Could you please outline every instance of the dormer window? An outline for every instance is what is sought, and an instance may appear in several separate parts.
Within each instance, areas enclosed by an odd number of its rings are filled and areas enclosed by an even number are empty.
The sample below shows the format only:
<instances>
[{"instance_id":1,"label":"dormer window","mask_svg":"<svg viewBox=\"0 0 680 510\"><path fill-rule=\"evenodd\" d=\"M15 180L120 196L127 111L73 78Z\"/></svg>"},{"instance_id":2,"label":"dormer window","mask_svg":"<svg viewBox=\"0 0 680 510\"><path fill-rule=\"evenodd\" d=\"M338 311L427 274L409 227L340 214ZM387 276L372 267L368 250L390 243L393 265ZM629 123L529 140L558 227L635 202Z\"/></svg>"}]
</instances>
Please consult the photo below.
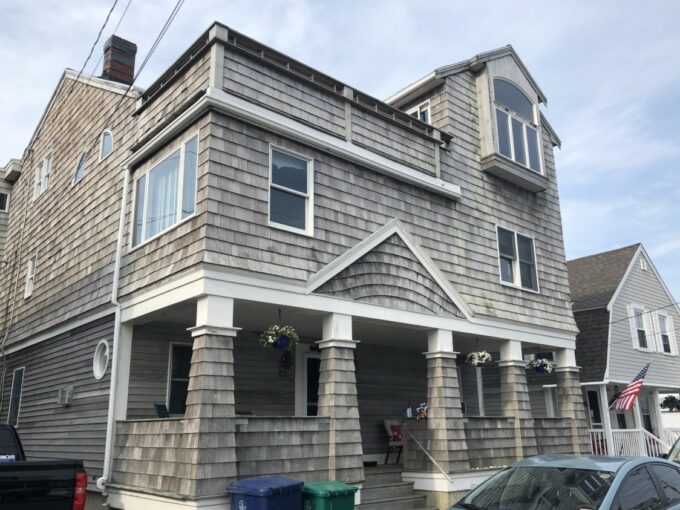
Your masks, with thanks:
<instances>
[{"instance_id":1,"label":"dormer window","mask_svg":"<svg viewBox=\"0 0 680 510\"><path fill-rule=\"evenodd\" d=\"M413 117L418 119L423 122L429 124L431 119L430 118L430 104L428 100L406 111L406 113Z\"/></svg>"},{"instance_id":2,"label":"dormer window","mask_svg":"<svg viewBox=\"0 0 680 510\"><path fill-rule=\"evenodd\" d=\"M539 143L538 127L536 121L536 113L534 105L525 94L508 81L501 79L493 79L497 135L497 151L502 155L540 174L542 170Z\"/></svg>"}]
</instances>

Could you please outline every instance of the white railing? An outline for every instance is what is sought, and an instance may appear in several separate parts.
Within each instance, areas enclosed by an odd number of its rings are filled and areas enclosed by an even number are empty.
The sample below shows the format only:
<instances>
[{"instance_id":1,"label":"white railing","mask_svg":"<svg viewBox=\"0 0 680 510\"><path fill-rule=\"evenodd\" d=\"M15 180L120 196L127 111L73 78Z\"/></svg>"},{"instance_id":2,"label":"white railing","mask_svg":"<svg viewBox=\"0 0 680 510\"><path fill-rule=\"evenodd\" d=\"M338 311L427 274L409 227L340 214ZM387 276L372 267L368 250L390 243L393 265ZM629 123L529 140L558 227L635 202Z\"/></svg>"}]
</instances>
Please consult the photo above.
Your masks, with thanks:
<instances>
[{"instance_id":1,"label":"white railing","mask_svg":"<svg viewBox=\"0 0 680 510\"><path fill-rule=\"evenodd\" d=\"M589 431L591 442L592 451L594 455L608 455L607 440L605 431L602 429L590 429Z\"/></svg>"},{"instance_id":2,"label":"white railing","mask_svg":"<svg viewBox=\"0 0 680 510\"><path fill-rule=\"evenodd\" d=\"M680 436L680 428L665 428L663 431L662 438L664 441L672 446L677 440Z\"/></svg>"},{"instance_id":3,"label":"white railing","mask_svg":"<svg viewBox=\"0 0 680 510\"><path fill-rule=\"evenodd\" d=\"M629 456L657 456L669 452L670 448L670 444L667 440L663 440L643 429L616 429L611 431L611 439L607 441L607 432L603 429L590 429L589 432L593 454L598 455Z\"/></svg>"}]
</instances>

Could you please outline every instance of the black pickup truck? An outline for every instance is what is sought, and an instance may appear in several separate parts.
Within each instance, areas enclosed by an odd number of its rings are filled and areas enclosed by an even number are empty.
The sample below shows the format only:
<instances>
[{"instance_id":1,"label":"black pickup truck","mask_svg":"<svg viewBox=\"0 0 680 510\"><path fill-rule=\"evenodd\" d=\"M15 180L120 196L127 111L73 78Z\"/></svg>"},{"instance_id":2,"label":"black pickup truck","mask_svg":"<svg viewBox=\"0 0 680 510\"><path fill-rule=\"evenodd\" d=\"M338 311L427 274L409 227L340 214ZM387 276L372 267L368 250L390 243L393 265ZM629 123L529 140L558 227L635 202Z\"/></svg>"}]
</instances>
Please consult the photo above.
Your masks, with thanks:
<instances>
[{"instance_id":1,"label":"black pickup truck","mask_svg":"<svg viewBox=\"0 0 680 510\"><path fill-rule=\"evenodd\" d=\"M85 510L87 487L87 476L81 461L69 460L27 461L18 435L15 429L8 425L0 425L0 510Z\"/></svg>"}]
</instances>

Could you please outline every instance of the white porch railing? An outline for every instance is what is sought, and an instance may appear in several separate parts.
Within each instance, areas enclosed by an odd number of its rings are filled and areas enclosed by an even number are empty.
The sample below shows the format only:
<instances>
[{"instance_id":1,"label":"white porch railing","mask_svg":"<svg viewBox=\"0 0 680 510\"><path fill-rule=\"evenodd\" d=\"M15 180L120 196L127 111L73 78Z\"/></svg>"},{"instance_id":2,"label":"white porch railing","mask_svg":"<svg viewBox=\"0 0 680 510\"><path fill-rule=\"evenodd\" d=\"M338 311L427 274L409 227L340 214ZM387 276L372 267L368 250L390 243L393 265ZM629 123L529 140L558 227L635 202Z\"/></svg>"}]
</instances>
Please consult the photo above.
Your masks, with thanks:
<instances>
[{"instance_id":1,"label":"white porch railing","mask_svg":"<svg viewBox=\"0 0 680 510\"><path fill-rule=\"evenodd\" d=\"M665 428L663 431L662 438L664 441L672 446L680 436L680 428Z\"/></svg>"},{"instance_id":2,"label":"white porch railing","mask_svg":"<svg viewBox=\"0 0 680 510\"><path fill-rule=\"evenodd\" d=\"M671 445L644 429L616 429L611 431L611 445L608 444L607 435L605 429L590 429L591 446L595 455L632 456L657 456L669 452Z\"/></svg>"}]
</instances>

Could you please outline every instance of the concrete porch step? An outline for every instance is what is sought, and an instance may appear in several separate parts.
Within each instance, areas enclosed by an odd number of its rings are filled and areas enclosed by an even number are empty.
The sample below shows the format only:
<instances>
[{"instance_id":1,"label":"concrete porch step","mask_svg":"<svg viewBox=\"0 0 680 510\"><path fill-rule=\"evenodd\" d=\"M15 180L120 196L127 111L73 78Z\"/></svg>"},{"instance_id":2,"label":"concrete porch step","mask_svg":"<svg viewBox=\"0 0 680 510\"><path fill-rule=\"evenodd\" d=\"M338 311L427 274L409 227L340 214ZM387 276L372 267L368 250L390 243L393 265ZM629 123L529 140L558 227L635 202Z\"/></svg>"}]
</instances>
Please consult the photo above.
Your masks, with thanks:
<instances>
[{"instance_id":1,"label":"concrete porch step","mask_svg":"<svg viewBox=\"0 0 680 510\"><path fill-rule=\"evenodd\" d=\"M363 485L361 493L362 502L366 503L379 500L386 498L394 498L404 496L409 496L414 495L413 490L413 484L409 482L400 482L372 483Z\"/></svg>"},{"instance_id":2,"label":"concrete porch step","mask_svg":"<svg viewBox=\"0 0 680 510\"><path fill-rule=\"evenodd\" d=\"M421 510L425 510L426 506L426 497L424 496L414 495L388 498L367 502L363 502L363 489L362 492L362 504L354 508L358 510L412 510L416 509Z\"/></svg>"},{"instance_id":3,"label":"concrete porch step","mask_svg":"<svg viewBox=\"0 0 680 510\"><path fill-rule=\"evenodd\" d=\"M372 467L368 467L364 469L365 481L364 485L373 485L394 482L402 482L401 474L403 470L403 466L398 464L391 464L389 465L383 465Z\"/></svg>"}]
</instances>

